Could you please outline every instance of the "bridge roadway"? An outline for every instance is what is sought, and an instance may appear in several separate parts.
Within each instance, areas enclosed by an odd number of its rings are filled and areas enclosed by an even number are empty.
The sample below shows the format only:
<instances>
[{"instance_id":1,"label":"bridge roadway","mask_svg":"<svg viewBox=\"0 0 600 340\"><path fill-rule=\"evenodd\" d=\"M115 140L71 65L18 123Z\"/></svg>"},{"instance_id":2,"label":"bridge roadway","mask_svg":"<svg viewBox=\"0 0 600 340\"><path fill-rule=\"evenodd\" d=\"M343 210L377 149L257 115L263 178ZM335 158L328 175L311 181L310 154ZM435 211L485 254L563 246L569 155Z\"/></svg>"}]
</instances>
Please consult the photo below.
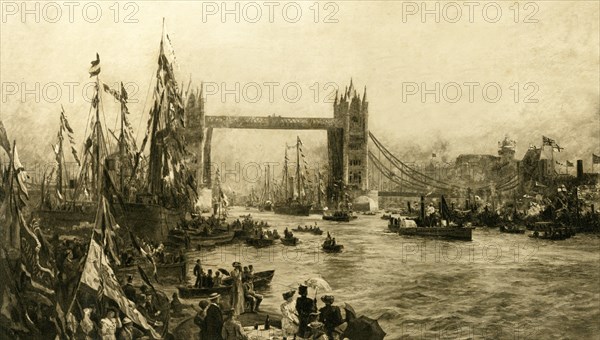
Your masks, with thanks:
<instances>
[{"instance_id":1,"label":"bridge roadway","mask_svg":"<svg viewBox=\"0 0 600 340\"><path fill-rule=\"evenodd\" d=\"M247 129L267 129L300 130L324 130L344 127L344 122L342 119L330 118L311 118L289 117L271 116L261 117L239 116L205 116L205 126L208 128L224 128Z\"/></svg>"}]
</instances>

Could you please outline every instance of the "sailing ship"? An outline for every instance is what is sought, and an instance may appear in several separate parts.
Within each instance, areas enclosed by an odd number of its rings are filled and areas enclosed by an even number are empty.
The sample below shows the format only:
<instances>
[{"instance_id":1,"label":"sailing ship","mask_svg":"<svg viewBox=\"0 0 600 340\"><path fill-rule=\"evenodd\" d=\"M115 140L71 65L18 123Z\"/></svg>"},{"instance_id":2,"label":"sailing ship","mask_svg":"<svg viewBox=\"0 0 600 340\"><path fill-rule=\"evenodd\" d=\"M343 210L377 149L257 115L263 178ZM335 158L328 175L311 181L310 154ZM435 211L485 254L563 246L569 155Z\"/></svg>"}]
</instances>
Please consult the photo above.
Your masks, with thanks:
<instances>
[{"instance_id":1,"label":"sailing ship","mask_svg":"<svg viewBox=\"0 0 600 340\"><path fill-rule=\"evenodd\" d=\"M315 203L309 212L312 214L322 214L327 208L323 206L322 199L325 194L323 181L322 180L322 176L320 171L317 167L317 171L315 174L316 184L314 190L314 197Z\"/></svg>"},{"instance_id":2,"label":"sailing ship","mask_svg":"<svg viewBox=\"0 0 600 340\"><path fill-rule=\"evenodd\" d=\"M266 165L265 172L265 179L263 188L262 195L259 202L259 211L272 211L272 192L271 188L270 169L270 165Z\"/></svg>"},{"instance_id":3,"label":"sailing ship","mask_svg":"<svg viewBox=\"0 0 600 340\"><path fill-rule=\"evenodd\" d=\"M286 144L283 173L283 180L282 187L284 192L282 201L278 202L273 205L273 210L276 214L280 214L300 216L309 216L312 203L308 202L306 197L304 185L304 178L301 160L305 161L302 152L302 142L298 136L295 147L296 149L296 159L297 163L295 175L292 179L288 172L288 148ZM290 189L290 184L292 184Z\"/></svg>"},{"instance_id":4,"label":"sailing ship","mask_svg":"<svg viewBox=\"0 0 600 340\"><path fill-rule=\"evenodd\" d=\"M254 187L253 187L246 203L246 207L247 209L249 208L256 207L258 204L259 199L255 192L255 191Z\"/></svg>"},{"instance_id":5,"label":"sailing ship","mask_svg":"<svg viewBox=\"0 0 600 340\"><path fill-rule=\"evenodd\" d=\"M163 29L158 60L158 69L156 73L156 83L145 136L138 152L136 147L132 129L127 119L127 93L122 85L120 91L111 88L99 80L100 60L98 54L90 69L90 76L95 76L96 82L92 104L95 114L91 135L86 139L84 147L84 160L70 200L65 199L59 207L41 206L37 213L45 225L69 228L82 222L93 223L95 215L93 207L101 195L106 195L112 204L113 212L118 223L127 225L134 232L156 241L164 239L184 216L186 211L192 211L196 195L193 177L186 167L184 162L187 155L183 138L184 120L184 92L179 90L173 67L174 58L173 49L168 36ZM100 120L101 88L116 98L121 107L120 117L121 131L118 139L118 151L110 155L110 148L104 139L104 129ZM148 140L150 145L148 157L143 155Z\"/></svg>"}]
</instances>

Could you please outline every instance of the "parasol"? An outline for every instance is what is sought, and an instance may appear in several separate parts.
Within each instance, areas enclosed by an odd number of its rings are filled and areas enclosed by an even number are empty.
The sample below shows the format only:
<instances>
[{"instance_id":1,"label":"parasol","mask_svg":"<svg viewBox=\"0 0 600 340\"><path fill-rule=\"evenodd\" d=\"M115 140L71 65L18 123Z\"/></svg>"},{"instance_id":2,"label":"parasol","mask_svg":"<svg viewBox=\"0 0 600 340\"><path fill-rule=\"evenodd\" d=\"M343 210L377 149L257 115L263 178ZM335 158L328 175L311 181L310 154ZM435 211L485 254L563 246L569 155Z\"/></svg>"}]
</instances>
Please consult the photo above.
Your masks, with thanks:
<instances>
[{"instance_id":1,"label":"parasol","mask_svg":"<svg viewBox=\"0 0 600 340\"><path fill-rule=\"evenodd\" d=\"M308 287L315 289L315 297L316 299L317 292L320 290L327 292L332 291L331 287L327 281L320 277L315 277L305 280L304 284Z\"/></svg>"},{"instance_id":2,"label":"parasol","mask_svg":"<svg viewBox=\"0 0 600 340\"><path fill-rule=\"evenodd\" d=\"M225 270L227 269L222 268L218 268L218 271L227 276L231 276L229 272L230 271Z\"/></svg>"},{"instance_id":3,"label":"parasol","mask_svg":"<svg viewBox=\"0 0 600 340\"><path fill-rule=\"evenodd\" d=\"M383 330L379 324L377 320L365 316L361 316L361 317L351 320L348 325L342 336L351 340L383 340L386 334Z\"/></svg>"}]
</instances>

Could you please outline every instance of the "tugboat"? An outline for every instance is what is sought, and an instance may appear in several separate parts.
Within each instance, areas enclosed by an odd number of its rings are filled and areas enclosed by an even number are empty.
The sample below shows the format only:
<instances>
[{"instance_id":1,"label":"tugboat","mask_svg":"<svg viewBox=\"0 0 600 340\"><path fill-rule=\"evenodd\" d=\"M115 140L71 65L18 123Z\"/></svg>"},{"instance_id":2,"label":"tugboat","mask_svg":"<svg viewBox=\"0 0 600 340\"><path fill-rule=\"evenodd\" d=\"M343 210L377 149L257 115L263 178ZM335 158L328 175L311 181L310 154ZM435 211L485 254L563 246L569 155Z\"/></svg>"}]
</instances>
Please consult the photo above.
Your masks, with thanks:
<instances>
[{"instance_id":1,"label":"tugboat","mask_svg":"<svg viewBox=\"0 0 600 340\"><path fill-rule=\"evenodd\" d=\"M306 201L304 185L304 175L301 170L301 152L302 142L298 136L295 148L296 148L297 161L296 172L293 185L293 189L289 193L288 186L290 180L288 172L288 167L287 144L286 146L284 162L283 181L282 185L284 192L284 201L276 203L272 206L273 210L276 214L280 214L300 216L309 216L312 204ZM294 191L296 192L294 196Z\"/></svg>"},{"instance_id":2,"label":"tugboat","mask_svg":"<svg viewBox=\"0 0 600 340\"><path fill-rule=\"evenodd\" d=\"M401 227L397 229L400 235L411 236L418 236L436 238L444 238L468 241L472 241L472 233L473 227L465 227L458 225L453 226L450 221L450 212L446 203L444 196L441 197L441 214L442 220L440 220L437 226L425 226L426 218L425 214L424 197L421 195L421 215L419 221L421 225ZM432 205L428 209L428 219L432 222L435 211Z\"/></svg>"}]
</instances>

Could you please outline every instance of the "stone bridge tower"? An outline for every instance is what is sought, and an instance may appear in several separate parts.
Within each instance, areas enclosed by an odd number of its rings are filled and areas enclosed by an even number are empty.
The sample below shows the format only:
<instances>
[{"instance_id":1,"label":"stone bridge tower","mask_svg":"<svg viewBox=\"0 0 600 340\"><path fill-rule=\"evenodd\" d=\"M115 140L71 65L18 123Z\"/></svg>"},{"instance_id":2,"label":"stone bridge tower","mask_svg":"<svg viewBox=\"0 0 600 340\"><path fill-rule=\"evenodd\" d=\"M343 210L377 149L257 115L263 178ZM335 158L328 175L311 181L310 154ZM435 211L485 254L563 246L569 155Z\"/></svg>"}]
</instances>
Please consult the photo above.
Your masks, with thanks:
<instances>
[{"instance_id":1,"label":"stone bridge tower","mask_svg":"<svg viewBox=\"0 0 600 340\"><path fill-rule=\"evenodd\" d=\"M351 79L350 85L341 95L337 95L334 104L334 118L343 121L343 129L328 130L328 134L330 173L328 189L328 197L334 201L341 199L340 194L341 187L345 187L345 191L352 196L366 193L369 188L368 177L368 142L369 138L368 117L368 103L366 99L366 86L362 98L357 92Z\"/></svg>"}]
</instances>

